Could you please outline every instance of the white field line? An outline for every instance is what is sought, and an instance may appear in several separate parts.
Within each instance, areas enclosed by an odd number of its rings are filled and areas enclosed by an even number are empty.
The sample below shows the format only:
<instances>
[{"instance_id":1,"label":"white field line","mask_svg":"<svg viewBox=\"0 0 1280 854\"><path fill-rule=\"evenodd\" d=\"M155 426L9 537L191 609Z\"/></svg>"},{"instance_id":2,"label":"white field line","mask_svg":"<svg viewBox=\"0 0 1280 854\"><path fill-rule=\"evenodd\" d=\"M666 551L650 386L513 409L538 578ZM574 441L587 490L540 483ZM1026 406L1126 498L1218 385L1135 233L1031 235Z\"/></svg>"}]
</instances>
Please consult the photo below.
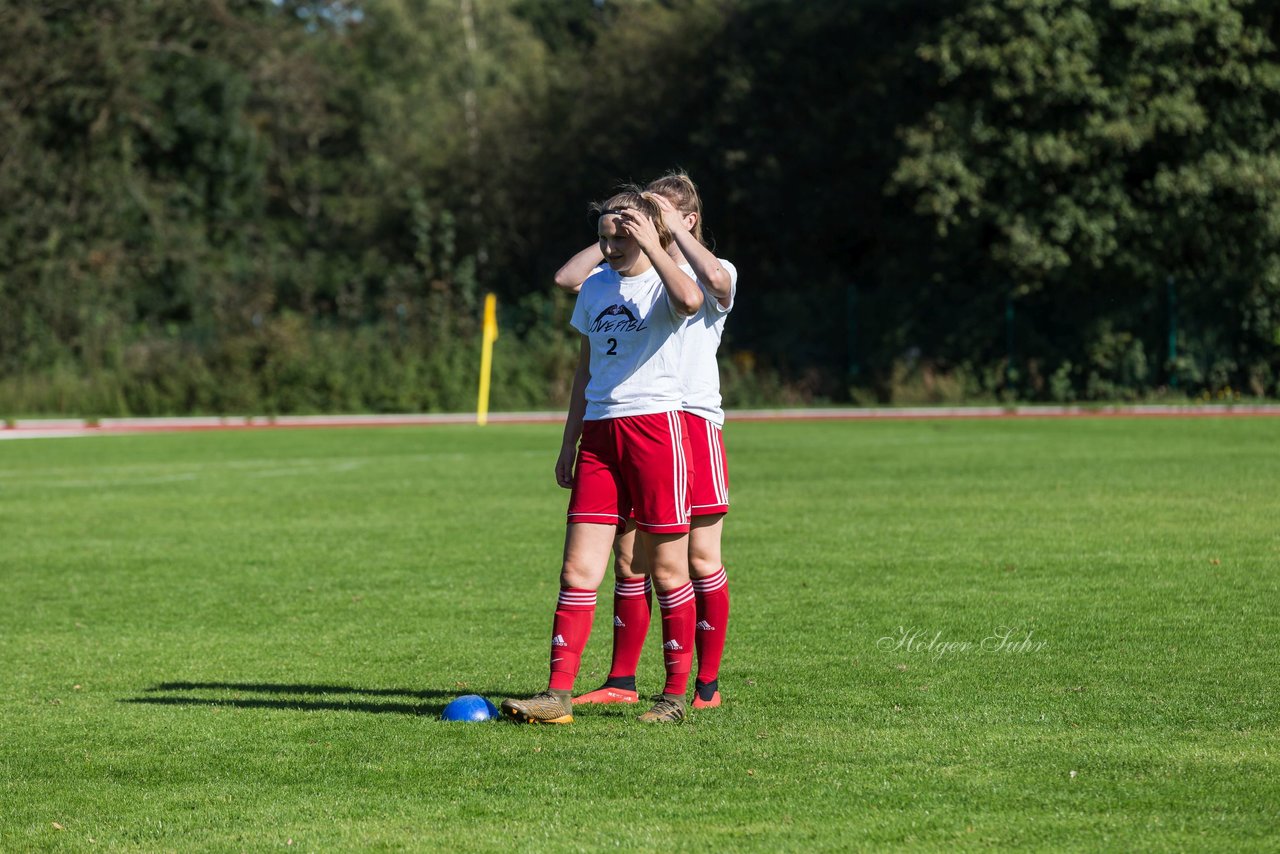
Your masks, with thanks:
<instances>
[{"instance_id":1,"label":"white field line","mask_svg":"<svg viewBox=\"0 0 1280 854\"><path fill-rule=\"evenodd\" d=\"M0 440L11 439L65 438L100 435L100 431L93 430L82 428L51 429L15 428L0 428Z\"/></svg>"},{"instance_id":2,"label":"white field line","mask_svg":"<svg viewBox=\"0 0 1280 854\"><path fill-rule=\"evenodd\" d=\"M94 478L86 478L84 466L56 466L18 471L0 469L0 489L31 488L68 489L90 488L97 489L184 482L211 477L232 477L241 482L253 479L284 478L301 479L341 475L371 466L402 466L407 463L434 463L463 460L466 455L458 452L442 451L398 455L393 457L367 456L324 458L218 460L197 463L112 465L94 468ZM543 453L531 450L519 452L519 456L542 457Z\"/></svg>"},{"instance_id":3,"label":"white field line","mask_svg":"<svg viewBox=\"0 0 1280 854\"><path fill-rule=\"evenodd\" d=\"M216 476L226 473L243 478L342 473L382 462L402 463L465 459L465 454L451 451L422 452L391 457L353 456L322 458L307 457L284 460L273 458L257 458L184 463L180 464L150 463L94 467L95 474L123 483L143 479L176 479L210 474ZM14 483L33 480L48 484L79 483L85 467L65 465L18 471L0 469L0 482ZM542 456L538 451L523 451L521 456Z\"/></svg>"},{"instance_id":4,"label":"white field line","mask_svg":"<svg viewBox=\"0 0 1280 854\"><path fill-rule=\"evenodd\" d=\"M1186 404L1180 405L1052 406L884 407L806 408L732 410L727 413L728 421L819 420L909 420L1011 418L1192 417L1280 416L1280 404ZM76 419L20 419L0 427L0 439L74 437L134 433L242 429L457 425L475 424L475 413L449 413L445 414L419 414L189 417ZM564 419L563 411L490 413L489 422L498 424L559 423Z\"/></svg>"},{"instance_id":5,"label":"white field line","mask_svg":"<svg viewBox=\"0 0 1280 854\"><path fill-rule=\"evenodd\" d=\"M218 466L197 466L192 470L179 471L172 474L148 474L144 469L137 471L135 476L118 476L99 479L87 479L79 478L61 479L53 478L42 481L42 486L50 488L88 488L99 489L196 481L202 475L221 469L226 472L233 468L246 468L228 465ZM258 479L288 477L313 477L340 474L357 470L365 464L363 460L352 460L328 461L318 464L272 466L268 467L256 466L238 473L238 477L249 479Z\"/></svg>"}]
</instances>

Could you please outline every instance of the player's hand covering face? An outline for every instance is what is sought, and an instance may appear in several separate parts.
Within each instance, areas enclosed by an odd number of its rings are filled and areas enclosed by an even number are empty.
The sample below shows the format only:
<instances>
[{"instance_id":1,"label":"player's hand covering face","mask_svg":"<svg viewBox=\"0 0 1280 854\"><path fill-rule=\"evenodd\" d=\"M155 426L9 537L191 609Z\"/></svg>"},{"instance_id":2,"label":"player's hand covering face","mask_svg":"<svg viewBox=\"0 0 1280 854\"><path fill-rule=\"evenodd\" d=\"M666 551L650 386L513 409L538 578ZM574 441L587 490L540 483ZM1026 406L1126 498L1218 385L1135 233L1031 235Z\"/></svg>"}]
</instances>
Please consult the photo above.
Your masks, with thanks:
<instances>
[{"instance_id":1,"label":"player's hand covering face","mask_svg":"<svg viewBox=\"0 0 1280 854\"><path fill-rule=\"evenodd\" d=\"M635 239L643 251L651 256L656 252L662 251L661 241L656 224L651 218L642 212L631 208L623 208L619 215L620 226L626 234Z\"/></svg>"},{"instance_id":2,"label":"player's hand covering face","mask_svg":"<svg viewBox=\"0 0 1280 854\"><path fill-rule=\"evenodd\" d=\"M605 260L615 271L624 272L633 268L639 260L642 252L639 244L624 224L628 219L627 212L607 213L600 218L598 229L600 248Z\"/></svg>"}]
</instances>

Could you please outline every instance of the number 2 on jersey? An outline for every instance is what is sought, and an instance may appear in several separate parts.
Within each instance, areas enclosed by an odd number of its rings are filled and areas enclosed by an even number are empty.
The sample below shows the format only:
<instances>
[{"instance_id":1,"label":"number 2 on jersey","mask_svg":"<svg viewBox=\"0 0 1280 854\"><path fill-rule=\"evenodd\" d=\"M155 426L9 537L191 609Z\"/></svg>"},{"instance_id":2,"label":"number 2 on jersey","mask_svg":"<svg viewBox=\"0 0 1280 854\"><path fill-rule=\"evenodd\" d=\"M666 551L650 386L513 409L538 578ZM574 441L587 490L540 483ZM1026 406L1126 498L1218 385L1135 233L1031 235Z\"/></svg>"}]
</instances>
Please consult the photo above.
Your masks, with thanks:
<instances>
[{"instance_id":1,"label":"number 2 on jersey","mask_svg":"<svg viewBox=\"0 0 1280 854\"><path fill-rule=\"evenodd\" d=\"M618 343L617 339L613 338L608 338L607 340L610 345L609 349L606 351L606 355L616 355L616 348Z\"/></svg>"}]
</instances>

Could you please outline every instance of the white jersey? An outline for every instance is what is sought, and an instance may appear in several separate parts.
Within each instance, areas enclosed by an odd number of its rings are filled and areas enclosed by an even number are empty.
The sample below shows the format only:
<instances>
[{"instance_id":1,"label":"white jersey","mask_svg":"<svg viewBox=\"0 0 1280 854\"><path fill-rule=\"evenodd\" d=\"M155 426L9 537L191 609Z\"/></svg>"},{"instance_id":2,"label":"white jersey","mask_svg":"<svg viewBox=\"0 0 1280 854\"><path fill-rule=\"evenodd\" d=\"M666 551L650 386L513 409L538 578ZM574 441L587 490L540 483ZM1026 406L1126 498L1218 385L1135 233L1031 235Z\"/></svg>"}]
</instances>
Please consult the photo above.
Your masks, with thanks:
<instances>
[{"instance_id":1,"label":"white jersey","mask_svg":"<svg viewBox=\"0 0 1280 854\"><path fill-rule=\"evenodd\" d=\"M634 277L623 277L607 266L592 274L581 286L570 323L590 341L590 378L586 390L586 420L597 420L680 410L684 393L681 375L683 329L686 320L672 305L656 268Z\"/></svg>"},{"instance_id":2,"label":"white jersey","mask_svg":"<svg viewBox=\"0 0 1280 854\"><path fill-rule=\"evenodd\" d=\"M732 310L736 294L737 270L731 263L723 259L717 260L729 275L731 283L729 305L724 306L703 287L703 305L699 312L687 320L682 335L684 339L681 369L681 378L684 389L682 409L723 427L725 419L720 391L720 378L716 354L722 338L727 315ZM696 278L690 266L681 267L692 278Z\"/></svg>"}]
</instances>

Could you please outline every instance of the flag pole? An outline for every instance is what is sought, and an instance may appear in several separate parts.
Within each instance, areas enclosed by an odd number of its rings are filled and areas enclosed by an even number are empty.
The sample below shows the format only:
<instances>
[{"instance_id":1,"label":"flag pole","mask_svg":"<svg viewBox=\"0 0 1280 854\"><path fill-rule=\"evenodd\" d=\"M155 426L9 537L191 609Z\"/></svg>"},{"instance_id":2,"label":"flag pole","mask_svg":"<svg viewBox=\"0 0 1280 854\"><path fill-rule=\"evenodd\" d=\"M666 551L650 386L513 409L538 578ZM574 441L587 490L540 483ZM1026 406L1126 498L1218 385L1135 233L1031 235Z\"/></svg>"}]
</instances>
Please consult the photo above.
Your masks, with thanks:
<instances>
[{"instance_id":1,"label":"flag pole","mask_svg":"<svg viewBox=\"0 0 1280 854\"><path fill-rule=\"evenodd\" d=\"M493 342L499 337L496 318L496 294L490 293L485 297L479 388L476 423L482 426L487 423L490 391L490 382Z\"/></svg>"}]
</instances>

